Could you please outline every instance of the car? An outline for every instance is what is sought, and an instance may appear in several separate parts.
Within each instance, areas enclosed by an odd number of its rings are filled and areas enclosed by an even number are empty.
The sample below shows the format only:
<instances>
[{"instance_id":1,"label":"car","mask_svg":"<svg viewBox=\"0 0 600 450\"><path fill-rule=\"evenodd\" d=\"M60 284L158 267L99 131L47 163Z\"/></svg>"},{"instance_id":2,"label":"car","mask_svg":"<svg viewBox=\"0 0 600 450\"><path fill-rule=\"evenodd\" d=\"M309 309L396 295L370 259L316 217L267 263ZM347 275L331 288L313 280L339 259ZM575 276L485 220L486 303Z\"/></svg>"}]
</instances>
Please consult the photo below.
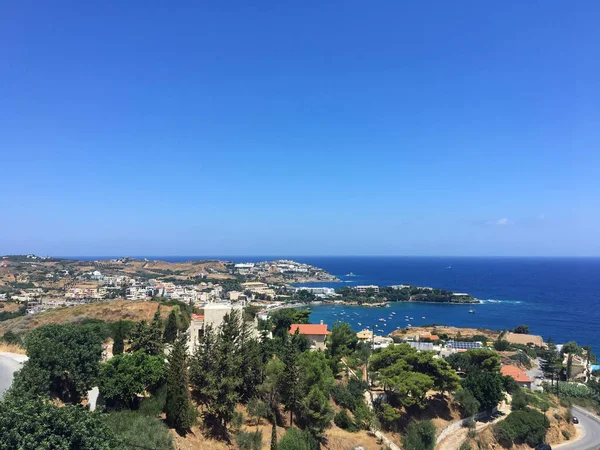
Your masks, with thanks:
<instances>
[{"instance_id":1,"label":"car","mask_svg":"<svg viewBox=\"0 0 600 450\"><path fill-rule=\"evenodd\" d=\"M573 417L572 421L573 421L574 424L578 424L579 422L578 418L577 417Z\"/></svg>"}]
</instances>

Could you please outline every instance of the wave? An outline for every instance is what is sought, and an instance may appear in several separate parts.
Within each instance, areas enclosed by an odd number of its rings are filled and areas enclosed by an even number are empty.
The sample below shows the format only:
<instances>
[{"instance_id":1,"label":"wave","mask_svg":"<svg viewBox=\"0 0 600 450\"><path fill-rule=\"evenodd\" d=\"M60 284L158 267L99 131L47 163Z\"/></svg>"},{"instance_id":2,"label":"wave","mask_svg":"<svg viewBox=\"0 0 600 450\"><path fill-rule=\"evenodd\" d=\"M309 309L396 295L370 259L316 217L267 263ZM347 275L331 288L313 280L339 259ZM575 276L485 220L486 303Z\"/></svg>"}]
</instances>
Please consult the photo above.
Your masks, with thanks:
<instances>
[{"instance_id":1,"label":"wave","mask_svg":"<svg viewBox=\"0 0 600 450\"><path fill-rule=\"evenodd\" d=\"M482 303L501 304L520 304L524 303L522 301L512 300L507 300L487 299L480 299L481 304Z\"/></svg>"}]
</instances>

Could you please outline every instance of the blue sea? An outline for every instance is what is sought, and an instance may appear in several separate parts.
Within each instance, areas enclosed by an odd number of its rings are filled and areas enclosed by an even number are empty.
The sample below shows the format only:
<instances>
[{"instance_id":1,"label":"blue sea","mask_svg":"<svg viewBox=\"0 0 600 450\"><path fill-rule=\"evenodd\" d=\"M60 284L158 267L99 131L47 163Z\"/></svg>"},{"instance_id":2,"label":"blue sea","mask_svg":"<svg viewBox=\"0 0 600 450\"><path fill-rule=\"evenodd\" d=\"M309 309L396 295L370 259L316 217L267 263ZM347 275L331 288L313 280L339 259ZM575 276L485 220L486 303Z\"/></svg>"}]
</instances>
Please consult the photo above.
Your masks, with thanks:
<instances>
[{"instance_id":1,"label":"blue sea","mask_svg":"<svg viewBox=\"0 0 600 450\"><path fill-rule=\"evenodd\" d=\"M292 259L322 268L339 277L342 282L309 284L315 286L337 287L369 284L380 285L407 284L447 289L456 292L466 292L484 302L473 307L475 314L468 313L470 306L416 303L394 303L385 308L354 307L329 305L312 307L311 322L323 321L331 326L337 319L349 322L356 331L366 326L378 325L383 334L409 323L414 326L431 323L494 329L510 329L521 324L527 324L532 332L560 343L575 339L580 345L590 345L600 353L600 258L498 258L452 257L234 257L212 257L236 262L280 259ZM169 261L181 261L202 259L207 257L151 257ZM345 276L352 271L356 277ZM379 318L385 318L387 322L380 322Z\"/></svg>"}]
</instances>

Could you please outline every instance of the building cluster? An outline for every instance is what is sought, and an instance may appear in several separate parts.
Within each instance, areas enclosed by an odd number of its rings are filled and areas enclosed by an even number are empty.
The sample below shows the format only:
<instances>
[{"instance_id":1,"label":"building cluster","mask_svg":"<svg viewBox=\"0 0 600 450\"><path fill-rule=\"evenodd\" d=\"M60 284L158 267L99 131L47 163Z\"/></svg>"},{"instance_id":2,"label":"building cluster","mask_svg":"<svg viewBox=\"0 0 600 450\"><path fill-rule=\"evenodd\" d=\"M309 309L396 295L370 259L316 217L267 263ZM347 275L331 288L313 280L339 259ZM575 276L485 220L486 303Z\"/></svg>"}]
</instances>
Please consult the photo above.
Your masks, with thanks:
<instances>
[{"instance_id":1,"label":"building cluster","mask_svg":"<svg viewBox=\"0 0 600 450\"><path fill-rule=\"evenodd\" d=\"M239 263L234 265L231 271L233 274L261 278L275 275L304 276L309 276L324 280L334 280L335 278L323 270L310 265L290 260L279 260L275 261L253 262Z\"/></svg>"}]
</instances>

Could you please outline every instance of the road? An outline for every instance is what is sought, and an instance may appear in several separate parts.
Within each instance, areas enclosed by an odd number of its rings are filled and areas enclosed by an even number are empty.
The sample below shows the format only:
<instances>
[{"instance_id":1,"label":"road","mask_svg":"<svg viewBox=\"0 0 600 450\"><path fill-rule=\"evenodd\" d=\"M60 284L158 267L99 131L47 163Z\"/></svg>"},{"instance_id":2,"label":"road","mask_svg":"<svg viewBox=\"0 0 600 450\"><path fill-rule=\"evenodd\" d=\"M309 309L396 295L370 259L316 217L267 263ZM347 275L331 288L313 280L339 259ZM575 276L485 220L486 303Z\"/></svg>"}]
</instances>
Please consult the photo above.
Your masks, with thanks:
<instances>
[{"instance_id":1,"label":"road","mask_svg":"<svg viewBox=\"0 0 600 450\"><path fill-rule=\"evenodd\" d=\"M552 448L563 450L598 450L600 447L600 418L587 411L577 407L572 408L572 414L579 419L579 425L576 425L583 436L575 442L558 445Z\"/></svg>"},{"instance_id":2,"label":"road","mask_svg":"<svg viewBox=\"0 0 600 450\"><path fill-rule=\"evenodd\" d=\"M15 355L7 353L0 352L0 399L2 398L4 393L10 386L12 382L14 372L20 369L22 365L22 361L27 358L22 355Z\"/></svg>"},{"instance_id":3,"label":"road","mask_svg":"<svg viewBox=\"0 0 600 450\"><path fill-rule=\"evenodd\" d=\"M526 372L527 376L533 381L531 388L534 391L543 391L542 383L542 379L543 373L541 369L541 365L542 361L540 358L536 358L533 362L533 367Z\"/></svg>"}]
</instances>

